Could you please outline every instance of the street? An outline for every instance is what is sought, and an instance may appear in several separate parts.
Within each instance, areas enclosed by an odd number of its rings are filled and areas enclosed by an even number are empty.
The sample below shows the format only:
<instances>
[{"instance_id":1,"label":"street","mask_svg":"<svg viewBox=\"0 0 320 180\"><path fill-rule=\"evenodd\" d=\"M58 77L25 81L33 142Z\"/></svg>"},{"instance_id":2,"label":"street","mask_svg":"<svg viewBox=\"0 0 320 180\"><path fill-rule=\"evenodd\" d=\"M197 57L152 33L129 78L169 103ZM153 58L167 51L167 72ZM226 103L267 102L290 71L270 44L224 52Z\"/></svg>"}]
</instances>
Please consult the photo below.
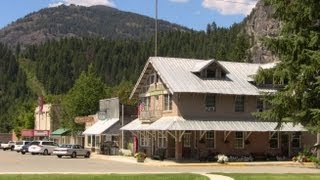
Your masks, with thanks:
<instances>
[{"instance_id":1,"label":"street","mask_svg":"<svg viewBox=\"0 0 320 180\"><path fill-rule=\"evenodd\" d=\"M23 155L14 151L4 151L0 150L0 173L161 173L166 172L171 173L175 172L214 173L290 173L320 173L320 169L313 168L299 167L274 166L230 166L226 165L218 166L153 166L149 165L115 161L92 158L86 159L81 157L74 159L67 157L60 159L55 156L31 155L29 154Z\"/></svg>"}]
</instances>

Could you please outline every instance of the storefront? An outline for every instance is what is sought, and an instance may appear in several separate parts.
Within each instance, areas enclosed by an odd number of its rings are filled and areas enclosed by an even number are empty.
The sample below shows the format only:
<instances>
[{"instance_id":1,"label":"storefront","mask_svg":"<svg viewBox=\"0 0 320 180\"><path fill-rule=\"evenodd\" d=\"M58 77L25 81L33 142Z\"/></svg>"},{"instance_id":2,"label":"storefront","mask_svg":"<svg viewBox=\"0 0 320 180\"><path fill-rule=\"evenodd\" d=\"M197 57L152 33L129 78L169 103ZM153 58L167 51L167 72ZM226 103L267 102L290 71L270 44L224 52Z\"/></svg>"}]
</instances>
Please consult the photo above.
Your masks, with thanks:
<instances>
[{"instance_id":1,"label":"storefront","mask_svg":"<svg viewBox=\"0 0 320 180\"><path fill-rule=\"evenodd\" d=\"M50 131L48 130L38 130L28 129L24 129L22 130L21 131L21 138L24 140L36 140L49 139L50 135Z\"/></svg>"},{"instance_id":2,"label":"storefront","mask_svg":"<svg viewBox=\"0 0 320 180\"><path fill-rule=\"evenodd\" d=\"M68 130L70 129L60 128L51 133L51 137L56 143L61 144L70 144L70 138L71 140L70 134L70 130Z\"/></svg>"}]
</instances>

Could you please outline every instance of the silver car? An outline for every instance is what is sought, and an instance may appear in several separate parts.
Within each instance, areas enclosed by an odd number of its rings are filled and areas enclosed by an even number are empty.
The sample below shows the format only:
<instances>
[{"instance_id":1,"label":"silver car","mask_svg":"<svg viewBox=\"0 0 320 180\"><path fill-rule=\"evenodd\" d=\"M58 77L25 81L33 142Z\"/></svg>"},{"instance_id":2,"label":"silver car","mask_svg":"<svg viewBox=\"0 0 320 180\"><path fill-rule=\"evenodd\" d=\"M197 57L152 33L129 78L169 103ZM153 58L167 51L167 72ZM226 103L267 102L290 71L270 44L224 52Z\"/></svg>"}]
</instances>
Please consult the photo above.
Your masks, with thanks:
<instances>
[{"instance_id":1,"label":"silver car","mask_svg":"<svg viewBox=\"0 0 320 180\"><path fill-rule=\"evenodd\" d=\"M64 144L59 147L54 149L53 153L55 156L56 154L58 158L61 158L63 156L70 156L72 158L76 158L78 156L84 156L86 158L90 158L91 151L84 149L81 145L73 144Z\"/></svg>"}]
</instances>

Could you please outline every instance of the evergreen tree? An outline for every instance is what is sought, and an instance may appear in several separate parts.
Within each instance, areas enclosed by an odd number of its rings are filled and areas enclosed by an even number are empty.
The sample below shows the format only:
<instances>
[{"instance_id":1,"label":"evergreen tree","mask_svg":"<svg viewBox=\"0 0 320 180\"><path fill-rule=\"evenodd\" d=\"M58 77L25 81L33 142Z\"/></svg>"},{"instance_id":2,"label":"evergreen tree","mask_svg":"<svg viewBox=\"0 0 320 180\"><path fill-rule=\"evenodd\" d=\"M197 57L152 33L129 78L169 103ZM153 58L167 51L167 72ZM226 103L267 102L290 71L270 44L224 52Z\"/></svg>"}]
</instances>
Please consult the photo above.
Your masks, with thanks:
<instances>
[{"instance_id":1,"label":"evergreen tree","mask_svg":"<svg viewBox=\"0 0 320 180\"><path fill-rule=\"evenodd\" d=\"M308 1L294 0L287 1L279 0L268 0L276 12L276 17L283 22L281 34L277 37L268 39L267 43L270 47L280 58L280 62L272 72L272 77L275 83L285 83L285 87L278 92L269 99L271 109L259 115L265 119L277 120L278 122L291 121L305 125L308 129L314 132L320 132L320 22L320 7L319 0L306 0ZM317 143L320 144L320 134L318 134ZM320 152L318 152L318 158L320 158Z\"/></svg>"}]
</instances>

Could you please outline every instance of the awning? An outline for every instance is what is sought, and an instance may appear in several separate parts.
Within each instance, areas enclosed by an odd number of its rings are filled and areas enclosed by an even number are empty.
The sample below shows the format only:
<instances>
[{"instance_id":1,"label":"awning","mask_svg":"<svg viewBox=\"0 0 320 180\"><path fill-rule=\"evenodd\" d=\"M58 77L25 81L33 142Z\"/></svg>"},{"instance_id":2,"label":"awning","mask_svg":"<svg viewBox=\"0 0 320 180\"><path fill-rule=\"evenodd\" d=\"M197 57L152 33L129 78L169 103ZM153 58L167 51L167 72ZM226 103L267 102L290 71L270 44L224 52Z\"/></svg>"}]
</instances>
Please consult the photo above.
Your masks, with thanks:
<instances>
[{"instance_id":1,"label":"awning","mask_svg":"<svg viewBox=\"0 0 320 180\"><path fill-rule=\"evenodd\" d=\"M187 120L181 117L163 117L158 120L150 124L142 126L143 124L137 119L122 128L122 130L129 130L134 131L141 130L139 131L146 130L162 131L167 130L171 131L178 130L203 131L208 131L212 130L217 131L247 131L260 132L279 131L288 132L307 131L301 124L283 123L280 129L276 129L277 125L277 122L269 122L253 120L210 120L197 120L195 119Z\"/></svg>"},{"instance_id":2,"label":"awning","mask_svg":"<svg viewBox=\"0 0 320 180\"><path fill-rule=\"evenodd\" d=\"M134 120L121 128L119 129L122 130L128 130L132 131L143 130L148 130L147 128L151 125L147 123L143 123L138 119L136 119Z\"/></svg>"},{"instance_id":3,"label":"awning","mask_svg":"<svg viewBox=\"0 0 320 180\"><path fill-rule=\"evenodd\" d=\"M69 129L61 128L60 128L56 130L51 133L51 136L62 136L69 132Z\"/></svg>"},{"instance_id":4,"label":"awning","mask_svg":"<svg viewBox=\"0 0 320 180\"><path fill-rule=\"evenodd\" d=\"M99 135L101 134L112 126L119 121L119 118L111 118L113 119L99 120L94 124L83 132L82 134L85 135Z\"/></svg>"}]
</instances>

